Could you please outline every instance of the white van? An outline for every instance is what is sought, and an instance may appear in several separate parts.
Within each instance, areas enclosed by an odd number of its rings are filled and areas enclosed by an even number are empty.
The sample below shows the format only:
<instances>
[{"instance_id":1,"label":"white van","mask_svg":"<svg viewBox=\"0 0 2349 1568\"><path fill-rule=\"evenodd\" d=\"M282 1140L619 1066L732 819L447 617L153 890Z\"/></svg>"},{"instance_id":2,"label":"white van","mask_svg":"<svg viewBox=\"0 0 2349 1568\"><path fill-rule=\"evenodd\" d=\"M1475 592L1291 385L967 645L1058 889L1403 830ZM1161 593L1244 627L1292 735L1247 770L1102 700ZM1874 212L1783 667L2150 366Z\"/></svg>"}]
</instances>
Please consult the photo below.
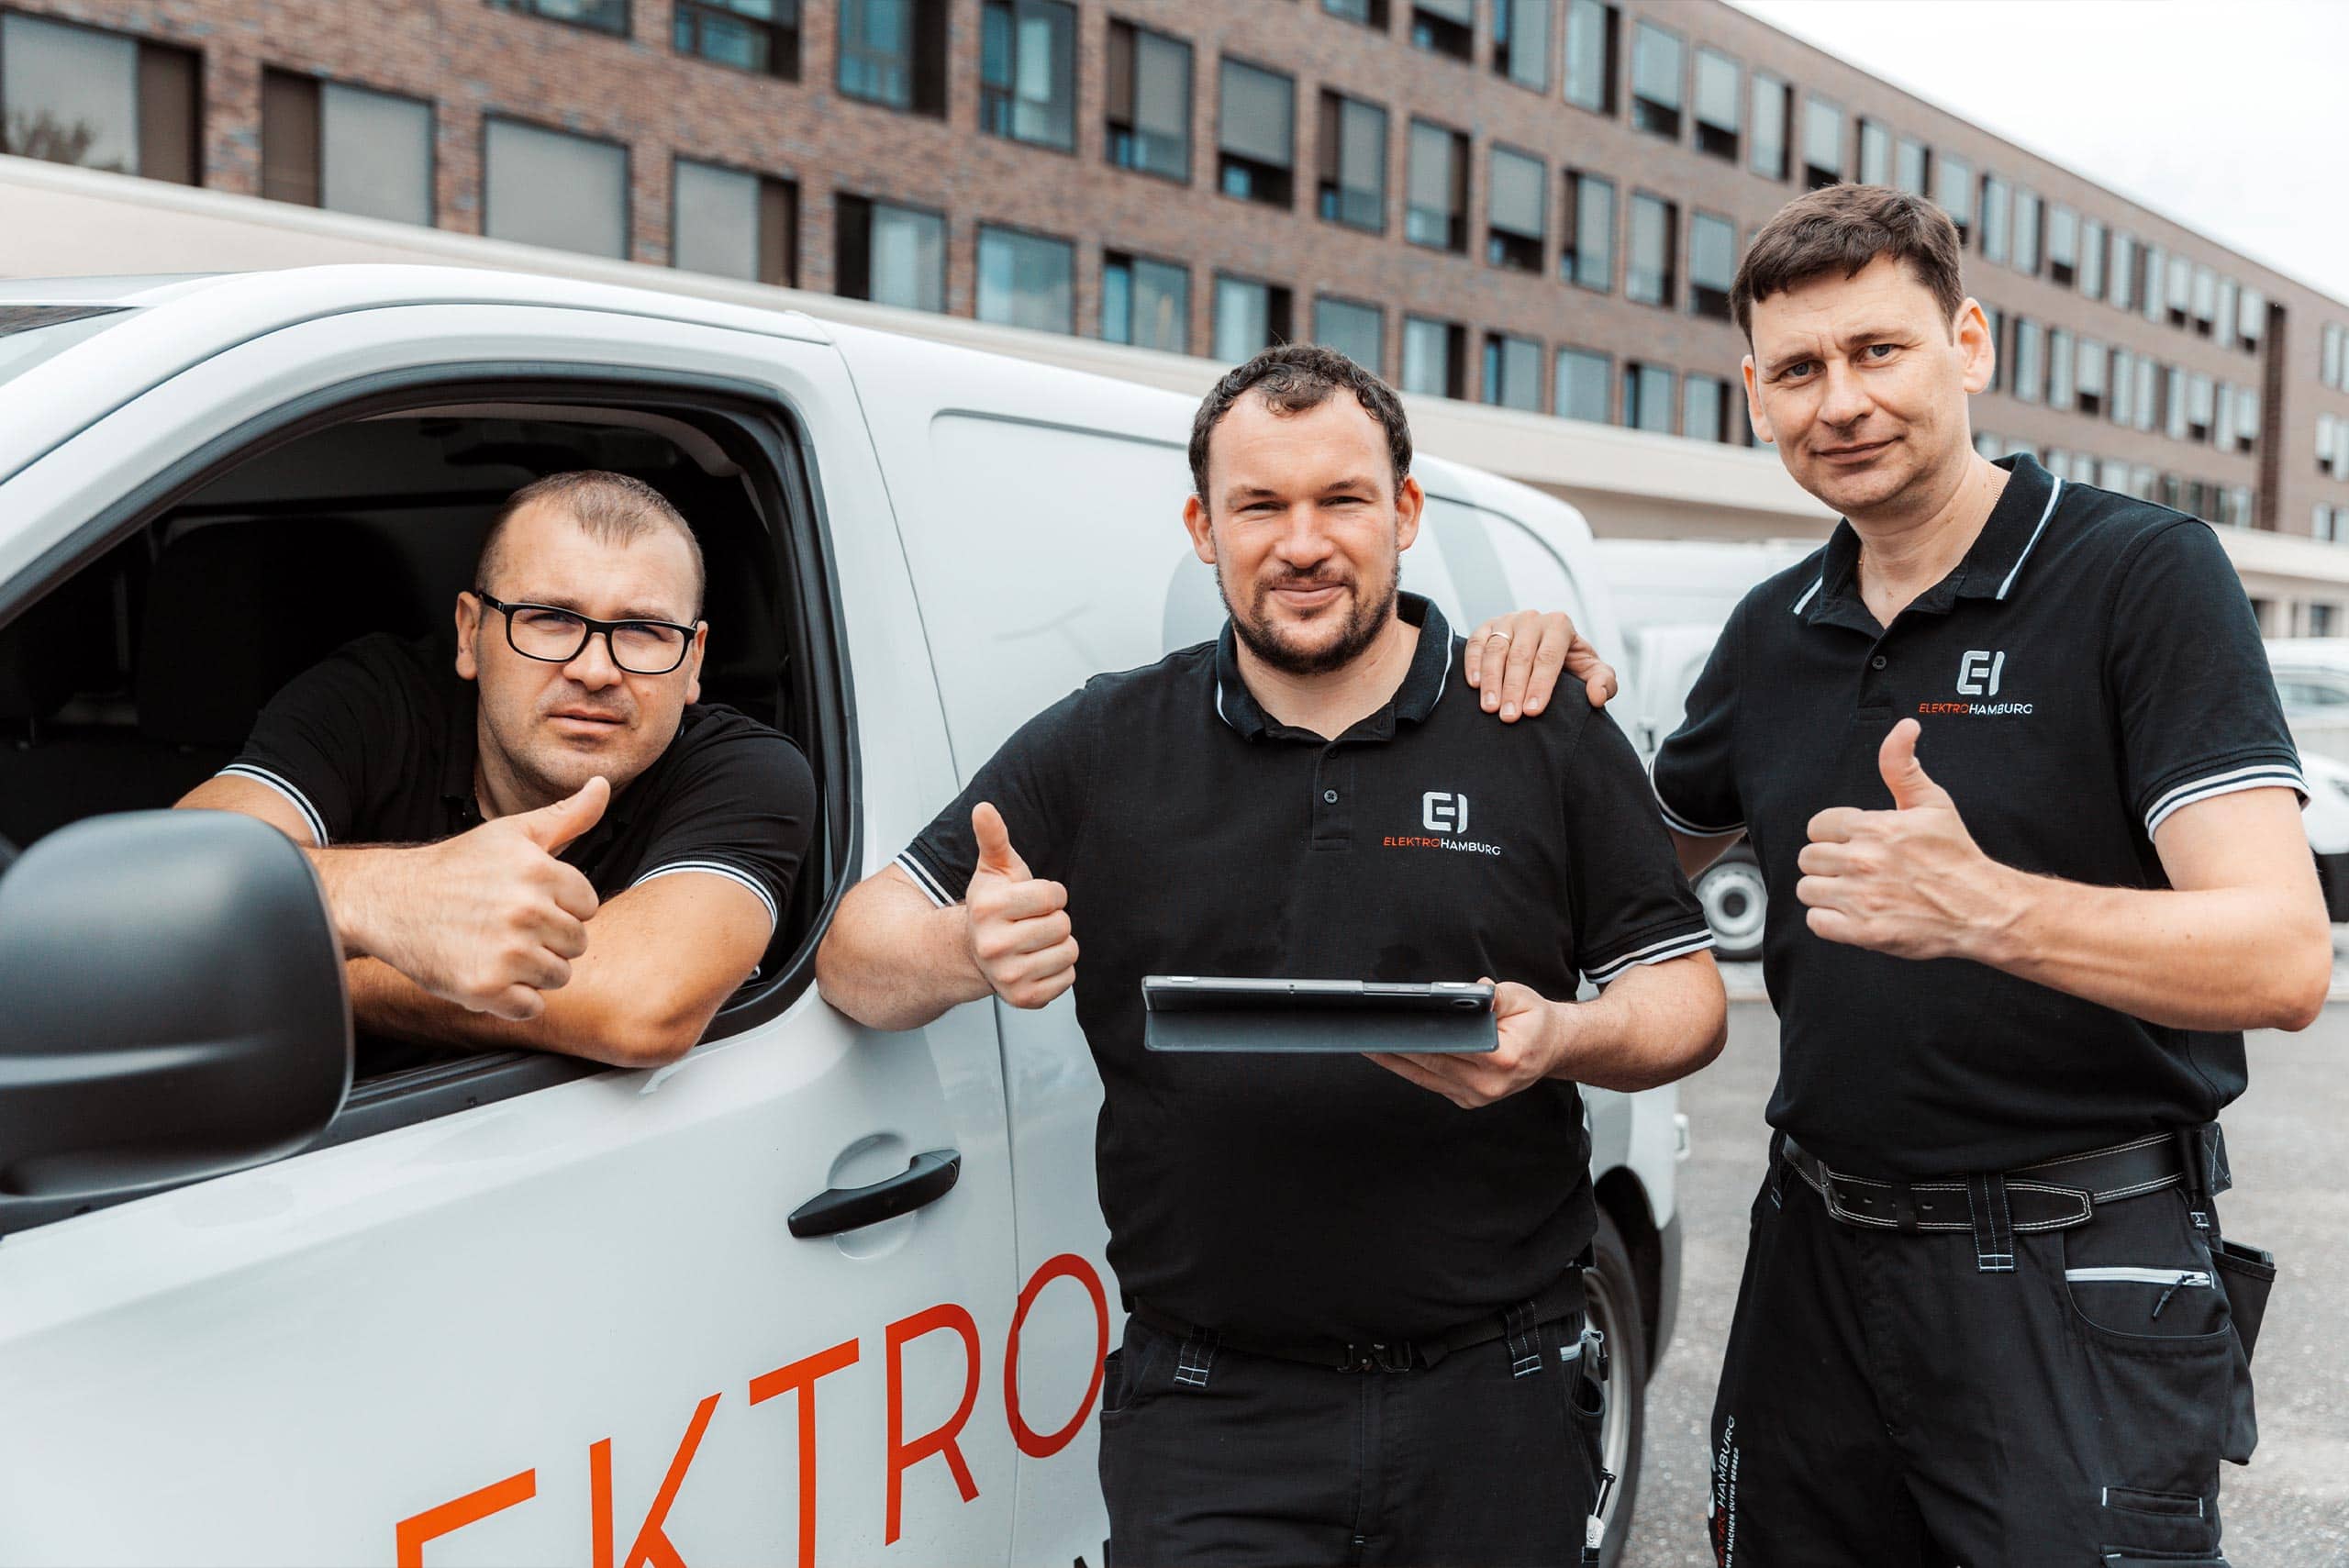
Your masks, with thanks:
<instances>
[{"instance_id":1,"label":"white van","mask_svg":"<svg viewBox=\"0 0 2349 1568\"><path fill-rule=\"evenodd\" d=\"M823 1005L810 984L813 946L841 890L894 854L1018 723L1085 678L1212 635L1221 610L1178 525L1190 402L1177 395L780 313L551 278L425 268L344 267L246 276L0 284L0 1560L11 1563L1097 1563L1103 1535L1092 1418L1119 1314L1091 1170L1098 1083L1066 999L1034 1014L972 1004L902 1035L865 1032ZM495 1053L355 1082L340 964L306 862L280 837L240 817L154 813L227 760L276 684L351 636L443 628L490 509L539 473L591 465L650 479L696 522L710 567L706 695L778 724L810 755L824 800L817 847L765 964L680 1062L645 1073L531 1053ZM1617 1349L1617 1550L1637 1473L1642 1379L1671 1333L1679 1276L1674 1162L1686 1139L1669 1090L1590 1096L1603 1230L1592 1307ZM1462 627L1505 606L1560 607L1612 640L1581 519L1531 491L1428 458L1430 530L1404 574Z\"/></svg>"}]
</instances>

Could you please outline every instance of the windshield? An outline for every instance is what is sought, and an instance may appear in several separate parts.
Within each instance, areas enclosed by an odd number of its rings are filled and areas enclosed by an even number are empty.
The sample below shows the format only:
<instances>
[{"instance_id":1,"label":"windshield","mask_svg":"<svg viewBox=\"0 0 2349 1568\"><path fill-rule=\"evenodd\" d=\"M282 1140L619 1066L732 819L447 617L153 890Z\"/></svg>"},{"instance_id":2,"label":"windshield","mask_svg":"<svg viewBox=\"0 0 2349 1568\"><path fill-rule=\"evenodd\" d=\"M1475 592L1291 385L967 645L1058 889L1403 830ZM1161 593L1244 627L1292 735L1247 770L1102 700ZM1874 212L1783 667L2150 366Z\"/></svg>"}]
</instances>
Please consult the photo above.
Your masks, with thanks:
<instances>
[{"instance_id":1,"label":"windshield","mask_svg":"<svg viewBox=\"0 0 2349 1568\"><path fill-rule=\"evenodd\" d=\"M0 305L0 383L4 383L136 313L127 306L91 305Z\"/></svg>"}]
</instances>

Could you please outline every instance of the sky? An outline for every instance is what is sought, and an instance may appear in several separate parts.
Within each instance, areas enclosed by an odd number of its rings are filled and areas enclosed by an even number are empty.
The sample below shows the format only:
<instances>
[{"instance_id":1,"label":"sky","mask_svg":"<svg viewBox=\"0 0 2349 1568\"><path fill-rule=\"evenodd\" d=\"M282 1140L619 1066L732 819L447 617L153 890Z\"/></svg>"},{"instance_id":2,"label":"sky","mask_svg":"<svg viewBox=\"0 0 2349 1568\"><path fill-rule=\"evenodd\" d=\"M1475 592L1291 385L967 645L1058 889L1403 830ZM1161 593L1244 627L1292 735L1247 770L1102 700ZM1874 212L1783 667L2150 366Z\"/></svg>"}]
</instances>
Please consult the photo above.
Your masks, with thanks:
<instances>
[{"instance_id":1,"label":"sky","mask_svg":"<svg viewBox=\"0 0 2349 1568\"><path fill-rule=\"evenodd\" d=\"M1744 0L1731 1L1766 22L2347 303L2349 295L2349 0Z\"/></svg>"}]
</instances>

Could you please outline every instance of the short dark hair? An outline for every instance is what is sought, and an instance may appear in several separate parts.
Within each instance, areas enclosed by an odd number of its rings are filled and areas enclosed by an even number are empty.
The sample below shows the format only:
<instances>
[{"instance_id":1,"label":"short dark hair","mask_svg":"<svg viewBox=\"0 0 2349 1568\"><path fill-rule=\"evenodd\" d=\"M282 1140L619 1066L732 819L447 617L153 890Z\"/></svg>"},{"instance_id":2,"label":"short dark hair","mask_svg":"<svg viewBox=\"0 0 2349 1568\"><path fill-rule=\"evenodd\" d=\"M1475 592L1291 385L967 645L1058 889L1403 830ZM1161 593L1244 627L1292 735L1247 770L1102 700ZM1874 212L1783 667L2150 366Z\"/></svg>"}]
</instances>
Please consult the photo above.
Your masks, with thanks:
<instances>
[{"instance_id":1,"label":"short dark hair","mask_svg":"<svg viewBox=\"0 0 2349 1568\"><path fill-rule=\"evenodd\" d=\"M654 487L640 480L613 472L590 470L561 473L543 477L518 489L500 506L484 535L475 567L474 584L485 590L502 562L498 553L509 521L528 506L542 502L561 507L592 538L604 544L625 545L662 527L675 531L685 542L693 567L693 617L699 618L706 584L704 559L693 530L676 508Z\"/></svg>"},{"instance_id":2,"label":"short dark hair","mask_svg":"<svg viewBox=\"0 0 2349 1568\"><path fill-rule=\"evenodd\" d=\"M1831 273L1853 277L1882 255L1905 262L1937 301L1945 321L1954 319L1965 300L1958 235L1949 217L1925 198L1887 186L1838 184L1819 189L1787 203L1762 228L1744 255L1731 285L1731 305L1737 326L1752 342L1752 311L1756 302Z\"/></svg>"},{"instance_id":3,"label":"short dark hair","mask_svg":"<svg viewBox=\"0 0 2349 1568\"><path fill-rule=\"evenodd\" d=\"M1413 450L1407 417L1395 392L1377 376L1336 350L1311 344L1282 344L1266 349L1224 375L1208 394L1196 413L1187 452L1196 495L1207 503L1208 442L1215 427L1247 391L1256 391L1275 414L1286 417L1317 408L1342 389L1351 393L1385 431L1397 492L1410 471Z\"/></svg>"}]
</instances>

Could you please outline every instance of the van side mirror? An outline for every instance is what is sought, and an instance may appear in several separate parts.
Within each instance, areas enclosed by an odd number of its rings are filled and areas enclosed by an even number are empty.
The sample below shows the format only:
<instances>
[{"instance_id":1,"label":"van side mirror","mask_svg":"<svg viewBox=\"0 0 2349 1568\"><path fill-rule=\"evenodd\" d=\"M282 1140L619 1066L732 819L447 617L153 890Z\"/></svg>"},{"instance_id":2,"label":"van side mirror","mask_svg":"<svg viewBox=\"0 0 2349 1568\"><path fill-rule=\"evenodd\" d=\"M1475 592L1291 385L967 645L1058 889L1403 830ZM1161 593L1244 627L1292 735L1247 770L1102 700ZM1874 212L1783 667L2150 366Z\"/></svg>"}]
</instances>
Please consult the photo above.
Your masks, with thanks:
<instances>
[{"instance_id":1,"label":"van side mirror","mask_svg":"<svg viewBox=\"0 0 2349 1568\"><path fill-rule=\"evenodd\" d=\"M341 952L316 875L304 853L274 828L238 813L161 810L97 817L57 830L24 851L0 878L0 1232L38 1220L31 1211L71 1212L71 1200L127 1195L263 1162L304 1148L328 1126L350 1089L353 1047Z\"/></svg>"}]
</instances>

